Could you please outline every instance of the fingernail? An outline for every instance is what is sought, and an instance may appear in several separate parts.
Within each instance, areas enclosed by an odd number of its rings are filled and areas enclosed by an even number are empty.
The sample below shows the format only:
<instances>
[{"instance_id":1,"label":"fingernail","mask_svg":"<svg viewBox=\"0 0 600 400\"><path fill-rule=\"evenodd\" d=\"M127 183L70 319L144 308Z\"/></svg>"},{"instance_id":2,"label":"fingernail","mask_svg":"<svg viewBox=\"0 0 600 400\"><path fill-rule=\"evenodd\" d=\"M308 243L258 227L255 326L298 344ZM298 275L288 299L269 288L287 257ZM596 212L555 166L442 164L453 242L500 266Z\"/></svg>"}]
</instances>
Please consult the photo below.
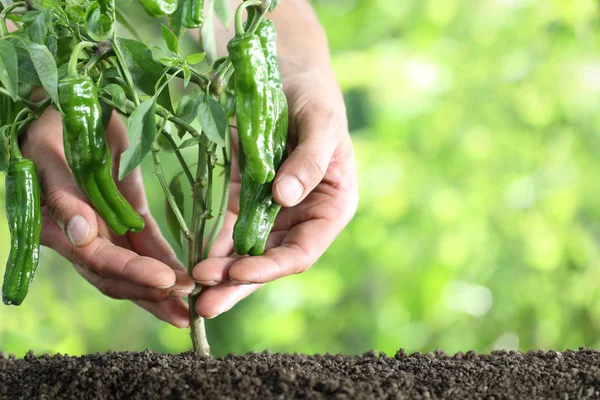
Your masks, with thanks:
<instances>
[{"instance_id":1,"label":"fingernail","mask_svg":"<svg viewBox=\"0 0 600 400\"><path fill-rule=\"evenodd\" d=\"M169 292L168 291L167 297L171 299L182 298L189 296L192 292L193 291L179 290L173 290Z\"/></svg>"},{"instance_id":2,"label":"fingernail","mask_svg":"<svg viewBox=\"0 0 600 400\"><path fill-rule=\"evenodd\" d=\"M203 286L215 286L219 284L219 282L215 281L198 281L196 280L195 282Z\"/></svg>"},{"instance_id":3,"label":"fingernail","mask_svg":"<svg viewBox=\"0 0 600 400\"><path fill-rule=\"evenodd\" d=\"M295 204L301 197L303 192L303 188L301 184L295 177L289 175L285 175L276 185L276 189L278 194L285 203L290 204Z\"/></svg>"},{"instance_id":4,"label":"fingernail","mask_svg":"<svg viewBox=\"0 0 600 400\"><path fill-rule=\"evenodd\" d=\"M67 225L67 235L71 243L76 246L80 245L85 242L88 236L90 230L90 226L86 220L86 219L79 215L76 215L70 219Z\"/></svg>"}]
</instances>

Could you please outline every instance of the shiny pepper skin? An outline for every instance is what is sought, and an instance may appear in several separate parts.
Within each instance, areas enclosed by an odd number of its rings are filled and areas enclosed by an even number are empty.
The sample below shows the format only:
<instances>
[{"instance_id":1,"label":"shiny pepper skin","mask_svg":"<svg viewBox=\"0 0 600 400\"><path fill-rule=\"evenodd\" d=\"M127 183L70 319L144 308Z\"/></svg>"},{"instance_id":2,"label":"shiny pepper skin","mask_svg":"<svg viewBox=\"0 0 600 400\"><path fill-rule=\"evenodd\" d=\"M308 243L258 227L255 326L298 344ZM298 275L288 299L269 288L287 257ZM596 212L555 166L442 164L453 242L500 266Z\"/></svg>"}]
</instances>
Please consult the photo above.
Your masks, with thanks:
<instances>
[{"instance_id":1,"label":"shiny pepper skin","mask_svg":"<svg viewBox=\"0 0 600 400\"><path fill-rule=\"evenodd\" d=\"M242 171L242 180L240 198L240 209L238 218L234 227L234 246L236 253L241 254L260 255L264 252L268 237L273 227L281 206L275 202L272 196L272 182L261 184L254 181L250 175L246 173L244 157L240 157L240 171ZM271 120L272 128L270 135L273 145L275 169L279 169L287 156L288 110L287 100L281 84L279 68L276 57L276 31L271 21L265 20L258 27L257 34L260 38L268 67L268 89L271 93L272 107L268 109L271 114L266 117ZM240 149L238 153L242 155L245 151Z\"/></svg>"},{"instance_id":2,"label":"shiny pepper skin","mask_svg":"<svg viewBox=\"0 0 600 400\"><path fill-rule=\"evenodd\" d=\"M8 305L20 305L25 298L38 265L40 240L42 224L41 209L41 194L38 176L33 161L23 158L11 161L5 179L6 193L6 212L11 238L11 248L6 267L2 289L3 302Z\"/></svg>"},{"instance_id":3,"label":"shiny pepper skin","mask_svg":"<svg viewBox=\"0 0 600 400\"><path fill-rule=\"evenodd\" d=\"M267 118L272 101L271 93L268 89L268 70L260 39L254 34L241 37L235 37L228 44L229 56L235 71L235 82L234 87L236 98L236 106L238 134L245 153L246 163L245 173L249 174L256 183L263 184L272 180L275 174L273 155L273 144L266 131Z\"/></svg>"},{"instance_id":4,"label":"shiny pepper skin","mask_svg":"<svg viewBox=\"0 0 600 400\"><path fill-rule=\"evenodd\" d=\"M140 0L140 2L148 14L153 17L159 17L165 15L169 15L173 13L177 10L178 4L178 0Z\"/></svg>"},{"instance_id":5,"label":"shiny pepper skin","mask_svg":"<svg viewBox=\"0 0 600 400\"><path fill-rule=\"evenodd\" d=\"M197 28L201 26L204 21L204 0L183 0L182 8L182 22L185 27L189 29Z\"/></svg>"},{"instance_id":6,"label":"shiny pepper skin","mask_svg":"<svg viewBox=\"0 0 600 400\"><path fill-rule=\"evenodd\" d=\"M98 99L97 90L91 78L84 76L67 78L59 83L59 100L63 115L63 140L66 159L72 171L78 186L114 233L121 236L128 231L138 232L144 228L144 220L135 211L119 191L112 176L112 158L106 141L102 119L101 105Z\"/></svg>"}]
</instances>

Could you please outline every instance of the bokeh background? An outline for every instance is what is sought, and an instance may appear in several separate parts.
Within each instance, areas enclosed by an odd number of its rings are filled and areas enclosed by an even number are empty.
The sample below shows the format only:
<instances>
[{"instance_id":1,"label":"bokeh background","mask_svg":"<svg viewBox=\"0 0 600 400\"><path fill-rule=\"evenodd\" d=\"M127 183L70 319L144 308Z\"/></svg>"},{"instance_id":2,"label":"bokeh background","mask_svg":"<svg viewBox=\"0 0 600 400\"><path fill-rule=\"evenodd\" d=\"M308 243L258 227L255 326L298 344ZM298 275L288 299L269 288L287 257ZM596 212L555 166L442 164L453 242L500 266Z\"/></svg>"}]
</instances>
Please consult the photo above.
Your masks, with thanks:
<instances>
[{"instance_id":1,"label":"bokeh background","mask_svg":"<svg viewBox=\"0 0 600 400\"><path fill-rule=\"evenodd\" d=\"M223 316L208 322L209 339L216 355L264 350L312 353L336 352L359 353L375 348L392 354L401 347L411 351L429 351L439 348L449 352L473 350L550 348L561 350L583 345L600 349L600 107L599 3L592 0L313 0L313 4L329 35L333 62L347 102L349 122L358 160L361 198L357 216L318 263L308 272L272 283ZM126 302L105 298L74 272L71 265L46 248L29 299L19 308L0 306L0 350L22 356L27 351L76 354L114 350L186 351L191 347L186 331L172 328ZM164 223L162 195L148 163L143 164L155 215ZM4 215L0 216L0 260L7 257L9 237ZM163 161L173 173L175 165L167 156ZM161 36L148 27L149 41Z\"/></svg>"}]
</instances>

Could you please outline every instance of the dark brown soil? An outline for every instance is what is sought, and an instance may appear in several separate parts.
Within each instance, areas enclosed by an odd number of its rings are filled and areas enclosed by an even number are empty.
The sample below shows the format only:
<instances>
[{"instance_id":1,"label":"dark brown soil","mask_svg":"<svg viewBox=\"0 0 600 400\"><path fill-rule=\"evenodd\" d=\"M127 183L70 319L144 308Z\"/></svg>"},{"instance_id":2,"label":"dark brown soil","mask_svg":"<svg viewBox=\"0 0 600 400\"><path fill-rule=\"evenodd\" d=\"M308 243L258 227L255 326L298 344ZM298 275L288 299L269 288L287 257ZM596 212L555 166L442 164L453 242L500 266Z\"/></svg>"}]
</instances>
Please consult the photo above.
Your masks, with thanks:
<instances>
[{"instance_id":1,"label":"dark brown soil","mask_svg":"<svg viewBox=\"0 0 600 400\"><path fill-rule=\"evenodd\" d=\"M0 399L47 399L54 398L77 399L245 399L253 398L270 399L308 398L370 399L387 398L397 399L480 398L549 399L600 398L600 352L583 349L577 351L555 352L537 351L524 354L515 352L495 352L491 355L479 355L473 352L452 356L436 353L407 355L402 349L393 358L373 352L360 356L327 355L311 356L261 353L215 359L199 357L192 354L170 355L159 354L148 351L140 353L110 353L75 357L58 355L37 357L31 353L22 359L0 357Z\"/></svg>"}]
</instances>

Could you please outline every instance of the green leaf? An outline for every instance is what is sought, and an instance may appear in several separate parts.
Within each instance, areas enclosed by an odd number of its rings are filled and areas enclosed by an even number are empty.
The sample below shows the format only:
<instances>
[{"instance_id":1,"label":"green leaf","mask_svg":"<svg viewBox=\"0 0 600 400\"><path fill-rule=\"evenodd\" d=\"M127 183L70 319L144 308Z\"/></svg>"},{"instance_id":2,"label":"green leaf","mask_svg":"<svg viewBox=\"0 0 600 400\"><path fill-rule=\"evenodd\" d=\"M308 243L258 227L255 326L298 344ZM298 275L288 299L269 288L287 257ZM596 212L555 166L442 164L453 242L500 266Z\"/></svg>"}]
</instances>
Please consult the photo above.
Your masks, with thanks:
<instances>
[{"instance_id":1,"label":"green leaf","mask_svg":"<svg viewBox=\"0 0 600 400\"><path fill-rule=\"evenodd\" d=\"M119 173L119 181L124 178L143 161L143 158L148 154L155 139L157 131L155 114L156 104L156 98L152 97L138 106L131 115L128 120L127 125L130 142L130 144L126 151L122 153L121 157Z\"/></svg>"},{"instance_id":2,"label":"green leaf","mask_svg":"<svg viewBox=\"0 0 600 400\"><path fill-rule=\"evenodd\" d=\"M194 53L196 54L192 54L187 57L186 56L185 62L190 65L194 65L199 63L203 61L206 55L205 53Z\"/></svg>"},{"instance_id":3,"label":"green leaf","mask_svg":"<svg viewBox=\"0 0 600 400\"><path fill-rule=\"evenodd\" d=\"M183 241L184 239L183 234L175 213L169 202L165 200L166 204L166 219L169 230L171 234L176 241L182 252L183 249ZM171 181L169 185L169 189L175 200L176 205L181 213L182 217L184 214L184 195L180 178L180 174L177 174Z\"/></svg>"},{"instance_id":4,"label":"green leaf","mask_svg":"<svg viewBox=\"0 0 600 400\"><path fill-rule=\"evenodd\" d=\"M203 131L211 141L221 146L225 146L225 136L227 125L227 119L226 114L221 105L211 97L207 96L204 101L200 104L198 111L198 115Z\"/></svg>"},{"instance_id":5,"label":"green leaf","mask_svg":"<svg viewBox=\"0 0 600 400\"><path fill-rule=\"evenodd\" d=\"M185 31L182 24L182 9L183 11L182 1L180 0L179 5L176 11L168 17L169 26L172 31L179 39Z\"/></svg>"},{"instance_id":6,"label":"green leaf","mask_svg":"<svg viewBox=\"0 0 600 400\"><path fill-rule=\"evenodd\" d=\"M15 49L11 43L5 40L0 40L0 81L2 82L9 93L13 101L17 101L18 91L18 72L19 72L17 60L17 54Z\"/></svg>"},{"instance_id":7,"label":"green leaf","mask_svg":"<svg viewBox=\"0 0 600 400\"><path fill-rule=\"evenodd\" d=\"M188 139L181 143L179 147L177 148L181 149L194 146L201 142L201 137L193 137L189 139Z\"/></svg>"},{"instance_id":8,"label":"green leaf","mask_svg":"<svg viewBox=\"0 0 600 400\"><path fill-rule=\"evenodd\" d=\"M193 122L198 115L198 109L203 100L203 94L185 94L180 101L177 108L176 116L180 119L189 124Z\"/></svg>"},{"instance_id":9,"label":"green leaf","mask_svg":"<svg viewBox=\"0 0 600 400\"><path fill-rule=\"evenodd\" d=\"M18 79L20 84L27 84L39 86L41 83L38 76L30 54L21 36L12 36L7 38L6 40L13 45L17 55L18 73Z\"/></svg>"},{"instance_id":10,"label":"green leaf","mask_svg":"<svg viewBox=\"0 0 600 400\"><path fill-rule=\"evenodd\" d=\"M184 88L187 88L191 78L191 71L188 65L183 65L182 69L183 71L184 78L183 85L184 83Z\"/></svg>"},{"instance_id":11,"label":"green leaf","mask_svg":"<svg viewBox=\"0 0 600 400\"><path fill-rule=\"evenodd\" d=\"M122 87L116 84L112 83L105 86L103 90L110 95L116 107L122 112L126 113L126 96L125 92Z\"/></svg>"},{"instance_id":12,"label":"green leaf","mask_svg":"<svg viewBox=\"0 0 600 400\"><path fill-rule=\"evenodd\" d=\"M221 22L227 28L232 19L233 15L232 11L230 7L230 0L214 0L214 9L217 16Z\"/></svg>"},{"instance_id":13,"label":"green leaf","mask_svg":"<svg viewBox=\"0 0 600 400\"><path fill-rule=\"evenodd\" d=\"M114 25L109 15L102 12L100 4L97 2L92 2L87 11L85 17L85 28L91 38L97 42L103 41L109 38L112 34L114 29Z\"/></svg>"},{"instance_id":14,"label":"green leaf","mask_svg":"<svg viewBox=\"0 0 600 400\"><path fill-rule=\"evenodd\" d=\"M38 77L42 85L55 104L58 104L58 73L56 64L52 55L46 46L31 42L25 42Z\"/></svg>"},{"instance_id":15,"label":"green leaf","mask_svg":"<svg viewBox=\"0 0 600 400\"><path fill-rule=\"evenodd\" d=\"M31 11L24 14L23 19L23 26L29 37L34 43L44 44L49 31L49 26L52 20L52 13L47 10L41 11Z\"/></svg>"},{"instance_id":16,"label":"green leaf","mask_svg":"<svg viewBox=\"0 0 600 400\"><path fill-rule=\"evenodd\" d=\"M158 61L169 67L173 67L177 66L181 64L181 62L178 58L172 57L162 57L164 58L159 58Z\"/></svg>"},{"instance_id":17,"label":"green leaf","mask_svg":"<svg viewBox=\"0 0 600 400\"><path fill-rule=\"evenodd\" d=\"M180 53L179 52L179 42L178 38L168 27L161 23L161 27L163 40L168 49L172 52L176 54Z\"/></svg>"},{"instance_id":18,"label":"green leaf","mask_svg":"<svg viewBox=\"0 0 600 400\"><path fill-rule=\"evenodd\" d=\"M114 43L118 46L122 53L126 64L134 82L135 86L145 93L151 96L155 94L155 87L157 83L162 77L163 67L155 61L149 48L144 44L134 40L122 38L119 37ZM157 103L169 111L173 111L173 108L168 87L158 95Z\"/></svg>"},{"instance_id":19,"label":"green leaf","mask_svg":"<svg viewBox=\"0 0 600 400\"><path fill-rule=\"evenodd\" d=\"M54 0L29 0L28 3L33 9L40 10L49 10L53 13L60 19L63 21L67 21L68 19L67 15L58 1Z\"/></svg>"}]
</instances>

